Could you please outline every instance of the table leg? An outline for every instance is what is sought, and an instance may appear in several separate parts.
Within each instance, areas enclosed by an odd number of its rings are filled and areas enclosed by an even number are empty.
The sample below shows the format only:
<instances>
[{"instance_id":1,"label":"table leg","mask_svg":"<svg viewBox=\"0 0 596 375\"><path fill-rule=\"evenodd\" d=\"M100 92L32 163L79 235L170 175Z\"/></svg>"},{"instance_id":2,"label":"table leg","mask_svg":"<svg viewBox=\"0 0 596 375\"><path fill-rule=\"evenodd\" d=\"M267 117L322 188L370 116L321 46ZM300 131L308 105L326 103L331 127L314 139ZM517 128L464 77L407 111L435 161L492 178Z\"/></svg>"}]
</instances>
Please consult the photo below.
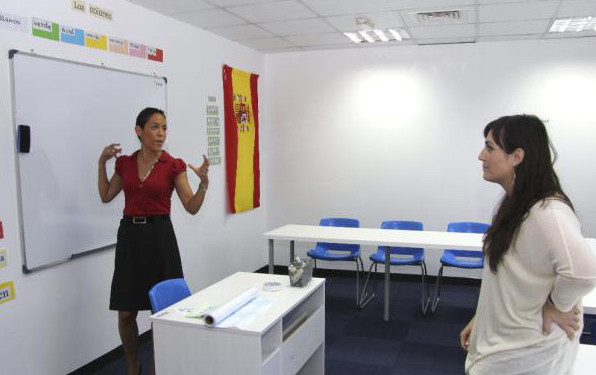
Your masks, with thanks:
<instances>
[{"instance_id":1,"label":"table leg","mask_svg":"<svg viewBox=\"0 0 596 375\"><path fill-rule=\"evenodd\" d=\"M384 292L384 320L389 322L390 318L390 262L390 252L388 247L385 253L385 278L384 287L385 285Z\"/></svg>"},{"instance_id":2,"label":"table leg","mask_svg":"<svg viewBox=\"0 0 596 375\"><path fill-rule=\"evenodd\" d=\"M273 274L274 270L274 241L273 239L269 239L269 273L272 274Z\"/></svg>"},{"instance_id":3,"label":"table leg","mask_svg":"<svg viewBox=\"0 0 596 375\"><path fill-rule=\"evenodd\" d=\"M290 242L290 263L294 261L295 257L295 250L294 245L295 247L295 242L296 241L292 240Z\"/></svg>"}]
</instances>

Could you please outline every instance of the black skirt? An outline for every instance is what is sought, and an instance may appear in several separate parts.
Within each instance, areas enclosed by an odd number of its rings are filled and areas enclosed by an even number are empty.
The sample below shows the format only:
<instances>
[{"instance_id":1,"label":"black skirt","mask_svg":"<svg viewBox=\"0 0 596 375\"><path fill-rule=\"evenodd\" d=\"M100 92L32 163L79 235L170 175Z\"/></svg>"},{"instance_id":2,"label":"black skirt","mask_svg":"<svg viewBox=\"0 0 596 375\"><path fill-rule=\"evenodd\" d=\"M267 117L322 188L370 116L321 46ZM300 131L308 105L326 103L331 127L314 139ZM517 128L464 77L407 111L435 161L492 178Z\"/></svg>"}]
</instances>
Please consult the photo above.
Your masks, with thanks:
<instances>
[{"instance_id":1,"label":"black skirt","mask_svg":"<svg viewBox=\"0 0 596 375\"><path fill-rule=\"evenodd\" d=\"M121 220L118 231L115 258L115 267L111 286L110 305L109 310L128 311L151 310L148 293L152 286L163 280L174 278L183 278L183 273L179 251L173 227L168 215L158 217L148 217L145 223L139 223L143 220L126 217Z\"/></svg>"}]
</instances>

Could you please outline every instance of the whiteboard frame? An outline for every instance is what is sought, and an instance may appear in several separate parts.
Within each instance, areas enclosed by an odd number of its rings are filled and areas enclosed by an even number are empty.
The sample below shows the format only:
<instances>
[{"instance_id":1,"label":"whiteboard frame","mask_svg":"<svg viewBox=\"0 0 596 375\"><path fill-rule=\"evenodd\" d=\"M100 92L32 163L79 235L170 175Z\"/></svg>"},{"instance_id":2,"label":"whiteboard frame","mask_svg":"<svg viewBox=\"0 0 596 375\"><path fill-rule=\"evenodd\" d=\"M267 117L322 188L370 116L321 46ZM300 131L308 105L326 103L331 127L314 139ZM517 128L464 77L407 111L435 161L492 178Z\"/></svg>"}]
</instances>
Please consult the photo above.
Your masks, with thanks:
<instances>
[{"instance_id":1,"label":"whiteboard frame","mask_svg":"<svg viewBox=\"0 0 596 375\"><path fill-rule=\"evenodd\" d=\"M58 260L54 262L31 268L27 267L27 260L24 227L24 217L22 201L21 184L18 143L18 129L16 109L15 77L14 66L14 56L18 54L27 56L83 66L100 69L152 78L163 79L165 84L164 88L165 92L165 106L164 110L167 115L168 99L167 90L168 82L165 76L146 74L136 72L108 67L104 65L98 65L53 57L39 54L32 52L27 52L11 49L8 54L11 75L10 80L12 108L13 135L15 170L16 189L17 195L17 203L19 218L19 235L21 244L22 266L22 272L27 274L57 265L95 253L110 249L115 248L116 242L95 248L72 254L64 259Z\"/></svg>"}]
</instances>

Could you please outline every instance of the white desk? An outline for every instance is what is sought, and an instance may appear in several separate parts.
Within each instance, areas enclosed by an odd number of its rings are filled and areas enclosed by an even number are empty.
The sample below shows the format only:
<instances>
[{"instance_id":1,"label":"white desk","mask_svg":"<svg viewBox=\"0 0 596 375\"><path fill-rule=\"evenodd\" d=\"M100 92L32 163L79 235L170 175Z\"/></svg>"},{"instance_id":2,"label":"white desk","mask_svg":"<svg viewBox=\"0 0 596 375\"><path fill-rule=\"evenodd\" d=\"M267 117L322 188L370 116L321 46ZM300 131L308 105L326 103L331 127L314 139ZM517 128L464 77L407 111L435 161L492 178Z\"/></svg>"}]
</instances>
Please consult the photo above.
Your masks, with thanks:
<instances>
[{"instance_id":1,"label":"white desk","mask_svg":"<svg viewBox=\"0 0 596 375\"><path fill-rule=\"evenodd\" d=\"M582 300L584 310L584 314L592 315L596 315L596 290L595 288L592 292L585 296L584 295L583 302Z\"/></svg>"},{"instance_id":2,"label":"white desk","mask_svg":"<svg viewBox=\"0 0 596 375\"><path fill-rule=\"evenodd\" d=\"M447 232L395 230L368 228L352 228L320 226L302 225L286 225L263 234L269 241L269 272L273 274L274 256L274 240L290 240L290 259L294 259L294 241L338 243L383 246L418 247L440 249L450 248L468 250L481 250L483 234ZM390 287L390 253L386 252L385 264L384 318L387 322L390 317L389 305Z\"/></svg>"},{"instance_id":3,"label":"white desk","mask_svg":"<svg viewBox=\"0 0 596 375\"><path fill-rule=\"evenodd\" d=\"M581 344L579 347L578 354L576 358L575 364L569 375L593 375L596 371L596 345L589 345Z\"/></svg>"},{"instance_id":4,"label":"white desk","mask_svg":"<svg viewBox=\"0 0 596 375\"><path fill-rule=\"evenodd\" d=\"M153 336L157 375L198 374L218 375L241 374L253 375L258 374L280 375L301 373L308 374L324 374L325 306L325 279L315 278L304 288L290 288L288 276L238 272L221 281L150 317L153 327ZM230 300L252 286L259 290L259 297L275 301L265 312L242 328L208 328L201 319L187 318L178 308L195 308L207 304L217 306ZM283 290L276 292L262 292L262 284L267 281L277 281L283 283Z\"/></svg>"}]
</instances>

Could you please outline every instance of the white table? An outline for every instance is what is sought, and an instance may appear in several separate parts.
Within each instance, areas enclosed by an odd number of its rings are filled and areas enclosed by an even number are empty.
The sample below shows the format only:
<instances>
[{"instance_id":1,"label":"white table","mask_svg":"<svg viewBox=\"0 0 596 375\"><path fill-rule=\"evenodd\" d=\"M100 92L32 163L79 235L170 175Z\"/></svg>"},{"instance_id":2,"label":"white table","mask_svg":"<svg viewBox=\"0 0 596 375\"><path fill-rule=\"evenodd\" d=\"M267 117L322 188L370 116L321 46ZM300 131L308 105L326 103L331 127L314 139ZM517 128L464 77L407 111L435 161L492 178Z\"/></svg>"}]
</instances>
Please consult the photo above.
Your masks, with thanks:
<instances>
[{"instance_id":1,"label":"white table","mask_svg":"<svg viewBox=\"0 0 596 375\"><path fill-rule=\"evenodd\" d=\"M156 370L158 375L197 374L221 375L238 374L268 374L272 375L304 373L309 374L324 374L325 306L325 279L315 278L306 286L301 288L290 287L288 276L239 272L149 317L152 323ZM241 328L210 328L200 319L185 317L186 313L179 310L186 308L198 308L207 304L216 306L229 301L251 287L259 289L259 297L274 301L272 306ZM268 281L282 282L283 290L276 292L262 292L262 284Z\"/></svg>"},{"instance_id":2,"label":"white table","mask_svg":"<svg viewBox=\"0 0 596 375\"><path fill-rule=\"evenodd\" d=\"M448 232L393 230L370 228L355 228L320 226L303 225L286 225L263 234L269 241L269 272L273 274L274 258L274 240L285 240L290 241L290 259L294 259L294 241L315 242L323 242L383 246L421 247L426 248L443 249L447 248L467 250L481 250L483 234ZM385 267L384 314L385 321L389 321L390 315L389 307L390 289L390 253L386 251Z\"/></svg>"},{"instance_id":3,"label":"white table","mask_svg":"<svg viewBox=\"0 0 596 375\"><path fill-rule=\"evenodd\" d=\"M593 375L596 371L596 345L589 345L581 344L579 347L578 354L576 359L575 364L569 375Z\"/></svg>"}]
</instances>

